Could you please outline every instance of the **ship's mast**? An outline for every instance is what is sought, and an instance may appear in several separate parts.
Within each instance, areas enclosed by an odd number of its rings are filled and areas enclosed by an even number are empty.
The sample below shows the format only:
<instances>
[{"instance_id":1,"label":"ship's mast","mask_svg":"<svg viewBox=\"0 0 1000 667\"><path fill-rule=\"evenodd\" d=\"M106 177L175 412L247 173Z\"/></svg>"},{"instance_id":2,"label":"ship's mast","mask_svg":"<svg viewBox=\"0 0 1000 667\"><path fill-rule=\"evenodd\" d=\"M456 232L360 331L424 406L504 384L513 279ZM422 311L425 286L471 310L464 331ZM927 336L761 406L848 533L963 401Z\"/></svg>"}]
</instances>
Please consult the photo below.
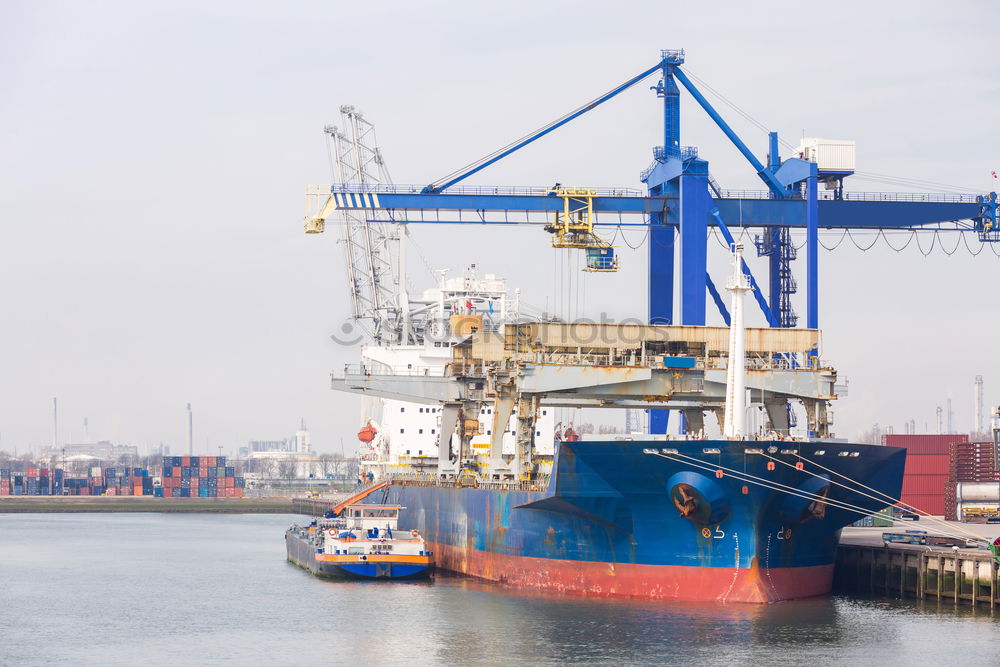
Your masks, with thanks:
<instances>
[{"instance_id":1,"label":"ship's mast","mask_svg":"<svg viewBox=\"0 0 1000 667\"><path fill-rule=\"evenodd\" d=\"M729 351L727 365L727 382L724 424L724 436L728 438L740 438L746 435L745 345L744 304L745 295L751 288L748 278L742 269L742 261L743 244L737 243L733 245L734 271L727 284L727 289L732 295L731 317L729 341Z\"/></svg>"}]
</instances>

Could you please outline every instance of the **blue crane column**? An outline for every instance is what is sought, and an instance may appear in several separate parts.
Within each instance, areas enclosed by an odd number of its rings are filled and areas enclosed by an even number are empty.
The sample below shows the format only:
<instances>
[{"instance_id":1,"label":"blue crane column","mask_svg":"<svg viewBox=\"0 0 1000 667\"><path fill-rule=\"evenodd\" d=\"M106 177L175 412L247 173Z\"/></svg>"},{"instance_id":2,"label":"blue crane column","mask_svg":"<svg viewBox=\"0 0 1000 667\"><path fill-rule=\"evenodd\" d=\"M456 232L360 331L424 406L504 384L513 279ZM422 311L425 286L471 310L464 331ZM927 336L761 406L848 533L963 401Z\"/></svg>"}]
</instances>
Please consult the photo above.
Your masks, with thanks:
<instances>
[{"instance_id":1,"label":"blue crane column","mask_svg":"<svg viewBox=\"0 0 1000 667\"><path fill-rule=\"evenodd\" d=\"M807 328L818 329L818 216L818 167L816 163L810 163L810 174L806 181L806 216L807 258Z\"/></svg>"},{"instance_id":2,"label":"blue crane column","mask_svg":"<svg viewBox=\"0 0 1000 667\"><path fill-rule=\"evenodd\" d=\"M675 229L679 222L677 207L672 207L665 213L654 213L650 215L650 234L648 250L648 321L652 324L674 324L674 281L676 240ZM665 54L662 63L662 79L654 90L663 100L663 144L658 153L654 148L654 157L664 162L663 168L651 175L647 182L650 196L663 196L676 197L680 195L680 188L676 174L679 168L680 146L680 92L673 75L677 64L683 63L683 57L678 54ZM649 410L649 433L665 434L669 421L669 410Z\"/></svg>"}]
</instances>

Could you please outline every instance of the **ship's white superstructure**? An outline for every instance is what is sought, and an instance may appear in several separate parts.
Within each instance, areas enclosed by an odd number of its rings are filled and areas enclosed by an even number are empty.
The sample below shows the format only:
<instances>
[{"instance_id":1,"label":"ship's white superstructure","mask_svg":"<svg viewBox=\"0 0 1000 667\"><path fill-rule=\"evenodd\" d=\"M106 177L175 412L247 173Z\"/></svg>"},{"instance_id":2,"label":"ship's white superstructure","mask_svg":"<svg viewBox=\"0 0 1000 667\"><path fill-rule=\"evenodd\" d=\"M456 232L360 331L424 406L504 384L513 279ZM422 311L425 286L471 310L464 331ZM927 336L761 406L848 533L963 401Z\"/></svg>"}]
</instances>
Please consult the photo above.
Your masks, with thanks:
<instances>
[{"instance_id":1,"label":"ship's white superstructure","mask_svg":"<svg viewBox=\"0 0 1000 667\"><path fill-rule=\"evenodd\" d=\"M408 345L367 345L361 348L361 371L423 377L445 377L454 359L453 349L476 332L502 332L503 325L519 318L517 295L511 300L504 278L491 274L478 278L474 264L463 277L447 278L442 274L438 285L410 301L414 318L421 322L422 344ZM441 436L443 408L438 404L425 404L387 398L365 398L362 423L371 427L372 440L361 448L362 467L379 477L389 472L389 468L411 468L417 472L437 467ZM536 419L534 437L536 454L544 457L554 453L554 408L540 407ZM479 409L477 434L471 437L471 453L485 458L489 456L493 439L494 409L487 405ZM502 438L502 456L512 457L516 454L517 413L515 408L507 421ZM453 432L450 437L453 458L458 455L459 436Z\"/></svg>"}]
</instances>

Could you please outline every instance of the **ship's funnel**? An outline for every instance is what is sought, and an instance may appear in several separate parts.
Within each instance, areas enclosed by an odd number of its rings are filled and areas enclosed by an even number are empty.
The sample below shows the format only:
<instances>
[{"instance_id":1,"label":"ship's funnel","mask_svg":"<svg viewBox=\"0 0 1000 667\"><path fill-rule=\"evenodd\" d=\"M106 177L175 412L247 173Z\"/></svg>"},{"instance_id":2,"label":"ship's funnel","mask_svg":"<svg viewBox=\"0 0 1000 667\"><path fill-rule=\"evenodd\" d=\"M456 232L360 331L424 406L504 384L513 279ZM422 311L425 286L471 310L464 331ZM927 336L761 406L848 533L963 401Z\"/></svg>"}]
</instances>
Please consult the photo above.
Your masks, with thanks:
<instances>
[{"instance_id":1,"label":"ship's funnel","mask_svg":"<svg viewBox=\"0 0 1000 667\"><path fill-rule=\"evenodd\" d=\"M746 435L745 347L744 306L745 293L751 289L749 280L742 268L743 264L742 255L744 245L737 243L733 245L734 271L727 284L727 289L732 295L731 316L729 342L729 353L727 365L727 379L726 402L723 433L726 438L740 438Z\"/></svg>"}]
</instances>

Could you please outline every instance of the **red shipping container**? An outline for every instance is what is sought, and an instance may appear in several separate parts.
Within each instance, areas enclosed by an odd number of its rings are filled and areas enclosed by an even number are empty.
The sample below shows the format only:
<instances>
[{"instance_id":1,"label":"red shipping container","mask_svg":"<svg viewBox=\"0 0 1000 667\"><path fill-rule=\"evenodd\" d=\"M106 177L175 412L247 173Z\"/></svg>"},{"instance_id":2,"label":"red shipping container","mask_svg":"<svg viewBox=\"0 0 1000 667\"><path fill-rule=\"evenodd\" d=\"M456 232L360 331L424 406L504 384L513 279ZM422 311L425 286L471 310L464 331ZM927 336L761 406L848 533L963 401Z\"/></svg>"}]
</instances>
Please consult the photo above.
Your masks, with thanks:
<instances>
[{"instance_id":1,"label":"red shipping container","mask_svg":"<svg viewBox=\"0 0 1000 667\"><path fill-rule=\"evenodd\" d=\"M937 495L922 495L912 494L910 495L905 494L901 497L902 502L915 508L933 515L943 515L945 511L945 503L943 494Z\"/></svg>"},{"instance_id":2,"label":"red shipping container","mask_svg":"<svg viewBox=\"0 0 1000 667\"><path fill-rule=\"evenodd\" d=\"M908 452L906 459L904 475L947 475L950 461L949 454L913 454Z\"/></svg>"},{"instance_id":3,"label":"red shipping container","mask_svg":"<svg viewBox=\"0 0 1000 667\"><path fill-rule=\"evenodd\" d=\"M883 445L907 448L909 454L949 454L949 446L953 443L963 443L968 442L968 435L961 434L920 435L910 434L888 434L883 436Z\"/></svg>"},{"instance_id":4,"label":"red shipping container","mask_svg":"<svg viewBox=\"0 0 1000 667\"><path fill-rule=\"evenodd\" d=\"M163 497L167 498L171 498L172 497L173 489L169 487L164 487L163 490Z\"/></svg>"},{"instance_id":5,"label":"red shipping container","mask_svg":"<svg viewBox=\"0 0 1000 667\"><path fill-rule=\"evenodd\" d=\"M905 475L903 479L902 492L903 496L914 495L943 495L948 479L948 475Z\"/></svg>"}]
</instances>

